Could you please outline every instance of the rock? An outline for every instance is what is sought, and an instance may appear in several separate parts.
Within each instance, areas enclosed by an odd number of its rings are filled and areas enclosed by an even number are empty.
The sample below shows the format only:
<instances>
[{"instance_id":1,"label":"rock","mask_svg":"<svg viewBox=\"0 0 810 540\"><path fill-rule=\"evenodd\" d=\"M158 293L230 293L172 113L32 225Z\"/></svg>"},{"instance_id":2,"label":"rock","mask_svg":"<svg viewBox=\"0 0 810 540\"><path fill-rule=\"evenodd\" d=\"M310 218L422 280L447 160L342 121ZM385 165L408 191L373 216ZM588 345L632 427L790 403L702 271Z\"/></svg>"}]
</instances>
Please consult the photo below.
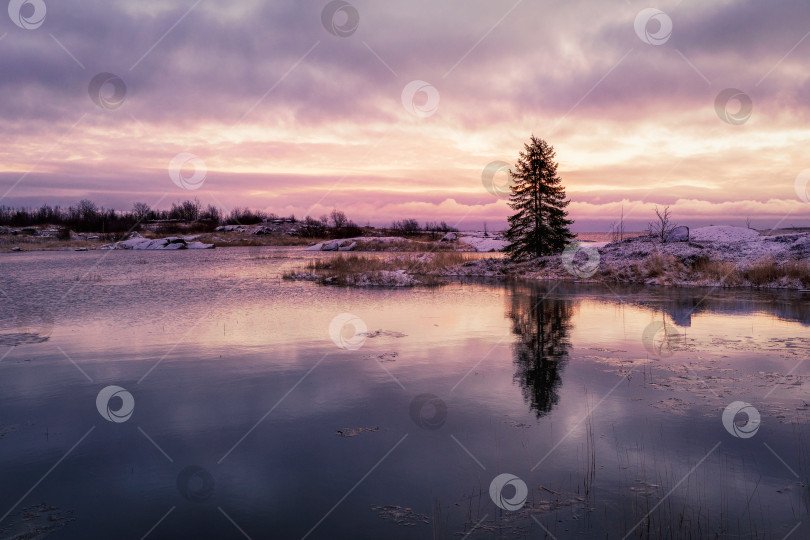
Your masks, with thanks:
<instances>
[{"instance_id":1,"label":"rock","mask_svg":"<svg viewBox=\"0 0 810 540\"><path fill-rule=\"evenodd\" d=\"M310 247L309 250L332 251L352 251L357 245L357 243L351 239L345 239L341 240L335 240L323 242Z\"/></svg>"},{"instance_id":2,"label":"rock","mask_svg":"<svg viewBox=\"0 0 810 540\"><path fill-rule=\"evenodd\" d=\"M440 239L441 242L445 242L454 241L459 237L455 234L456 233L450 232Z\"/></svg>"},{"instance_id":3,"label":"rock","mask_svg":"<svg viewBox=\"0 0 810 540\"><path fill-rule=\"evenodd\" d=\"M334 241L330 242L326 242L321 245L320 250L323 251L337 251L338 247L338 242Z\"/></svg>"},{"instance_id":4,"label":"rock","mask_svg":"<svg viewBox=\"0 0 810 540\"><path fill-rule=\"evenodd\" d=\"M689 228L686 226L677 226L670 231L666 237L665 241L666 243L679 242L689 242Z\"/></svg>"},{"instance_id":5,"label":"rock","mask_svg":"<svg viewBox=\"0 0 810 540\"><path fill-rule=\"evenodd\" d=\"M101 246L101 249L128 250L170 250L193 249L213 249L215 244L204 244L200 242L187 242L185 239L177 237L170 237L152 240L143 237L136 232L132 232L125 240L111 244Z\"/></svg>"},{"instance_id":6,"label":"rock","mask_svg":"<svg viewBox=\"0 0 810 540\"><path fill-rule=\"evenodd\" d=\"M215 244L207 244L200 242L194 241L196 242L189 242L186 244L186 248L189 249L215 249Z\"/></svg>"},{"instance_id":7,"label":"rock","mask_svg":"<svg viewBox=\"0 0 810 540\"><path fill-rule=\"evenodd\" d=\"M355 249L359 243L370 243L375 244L371 251L402 251L402 246L409 243L411 241L400 237L361 237L346 238L338 240L328 240L311 244L304 250L311 251L347 251ZM369 249L367 245L362 249Z\"/></svg>"}]
</instances>

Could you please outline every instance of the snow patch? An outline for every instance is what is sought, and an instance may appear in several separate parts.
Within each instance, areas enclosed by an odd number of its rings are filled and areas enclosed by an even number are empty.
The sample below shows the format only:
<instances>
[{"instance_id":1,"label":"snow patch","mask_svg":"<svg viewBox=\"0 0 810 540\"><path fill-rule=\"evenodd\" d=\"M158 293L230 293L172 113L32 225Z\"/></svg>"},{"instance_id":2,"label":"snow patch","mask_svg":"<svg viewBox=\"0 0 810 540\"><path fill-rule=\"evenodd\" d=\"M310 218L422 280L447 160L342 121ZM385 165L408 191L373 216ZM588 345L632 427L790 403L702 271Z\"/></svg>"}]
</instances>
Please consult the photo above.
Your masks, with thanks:
<instances>
[{"instance_id":1,"label":"snow patch","mask_svg":"<svg viewBox=\"0 0 810 540\"><path fill-rule=\"evenodd\" d=\"M206 244L199 242L187 242L184 238L174 237L169 237L161 239L149 239L145 238L136 232L132 232L125 240L111 244L101 246L101 249L118 250L170 250L193 249L213 249L215 244Z\"/></svg>"},{"instance_id":2,"label":"snow patch","mask_svg":"<svg viewBox=\"0 0 810 540\"><path fill-rule=\"evenodd\" d=\"M690 236L690 240L698 242L721 242L725 243L740 242L749 242L762 240L762 238L758 232L754 230L742 227L726 226L709 226L700 228L692 229Z\"/></svg>"},{"instance_id":3,"label":"snow patch","mask_svg":"<svg viewBox=\"0 0 810 540\"><path fill-rule=\"evenodd\" d=\"M495 236L483 237L485 236L461 236L458 241L469 245L479 252L494 252L503 251L506 246L509 245L509 242Z\"/></svg>"},{"instance_id":4,"label":"snow patch","mask_svg":"<svg viewBox=\"0 0 810 540\"><path fill-rule=\"evenodd\" d=\"M381 244L394 244L411 242L403 237L368 237L362 236L352 238L322 241L305 248L305 250L312 251L349 251L356 248L358 242L373 242Z\"/></svg>"}]
</instances>

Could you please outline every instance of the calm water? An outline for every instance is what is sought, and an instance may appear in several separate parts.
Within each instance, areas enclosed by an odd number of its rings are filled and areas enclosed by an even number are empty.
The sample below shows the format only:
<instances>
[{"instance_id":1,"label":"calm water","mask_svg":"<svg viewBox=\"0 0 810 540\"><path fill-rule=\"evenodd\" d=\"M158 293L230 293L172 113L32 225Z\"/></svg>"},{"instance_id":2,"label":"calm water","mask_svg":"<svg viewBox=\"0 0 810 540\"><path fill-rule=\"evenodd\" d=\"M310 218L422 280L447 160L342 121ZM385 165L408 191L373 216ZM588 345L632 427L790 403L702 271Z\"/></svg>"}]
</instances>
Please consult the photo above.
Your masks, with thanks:
<instances>
[{"instance_id":1,"label":"calm water","mask_svg":"<svg viewBox=\"0 0 810 540\"><path fill-rule=\"evenodd\" d=\"M810 537L808 395L808 295L741 292L675 291L518 284L456 283L432 290L349 290L280 281L279 274L313 256L295 249L267 248L260 259L254 251L235 248L200 252L29 253L0 255L0 538L38 538L464 538L555 538ZM723 421L724 409L738 400L751 405L739 413ZM490 496L492 480L506 472L511 480ZM349 313L355 322L329 330L334 318Z\"/></svg>"}]
</instances>

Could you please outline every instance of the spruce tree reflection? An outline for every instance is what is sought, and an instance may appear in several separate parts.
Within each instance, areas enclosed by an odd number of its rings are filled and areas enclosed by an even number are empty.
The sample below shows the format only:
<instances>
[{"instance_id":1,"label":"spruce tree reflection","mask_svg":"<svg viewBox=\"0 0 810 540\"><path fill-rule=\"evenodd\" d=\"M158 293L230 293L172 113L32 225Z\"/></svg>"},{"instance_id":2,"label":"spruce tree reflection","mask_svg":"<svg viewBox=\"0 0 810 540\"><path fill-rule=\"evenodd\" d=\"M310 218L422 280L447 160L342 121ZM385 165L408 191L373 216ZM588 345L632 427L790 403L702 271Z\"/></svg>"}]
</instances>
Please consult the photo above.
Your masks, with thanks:
<instances>
[{"instance_id":1,"label":"spruce tree reflection","mask_svg":"<svg viewBox=\"0 0 810 540\"><path fill-rule=\"evenodd\" d=\"M558 400L558 389L561 383L561 373L568 356L570 346L569 335L573 310L572 302L547 295L551 286L537 285L514 284L511 291L508 315L512 321L512 331L517 337L514 346L515 378L521 386L525 398L539 418L550 412Z\"/></svg>"}]
</instances>

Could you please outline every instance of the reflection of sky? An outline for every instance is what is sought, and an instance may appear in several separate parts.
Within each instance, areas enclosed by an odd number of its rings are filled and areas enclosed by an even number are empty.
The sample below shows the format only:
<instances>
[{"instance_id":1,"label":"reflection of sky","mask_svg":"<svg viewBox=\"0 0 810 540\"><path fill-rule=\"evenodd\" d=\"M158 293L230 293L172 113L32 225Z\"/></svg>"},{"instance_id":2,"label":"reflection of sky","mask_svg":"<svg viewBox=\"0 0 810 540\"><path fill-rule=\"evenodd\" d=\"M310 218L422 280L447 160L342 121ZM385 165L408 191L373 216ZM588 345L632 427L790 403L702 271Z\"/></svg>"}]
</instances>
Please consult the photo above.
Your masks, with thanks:
<instances>
[{"instance_id":1,"label":"reflection of sky","mask_svg":"<svg viewBox=\"0 0 810 540\"><path fill-rule=\"evenodd\" d=\"M762 443L766 443L800 475L806 465L797 450L806 438L804 413L796 410L806 393L802 386L782 385L766 397L771 387L760 371L788 372L807 353L799 325L762 312L738 314L706 310L694 315L672 358L651 358L639 338L649 322L669 319L654 302L617 304L612 293L554 294L572 303L569 358L562 370L558 404L542 419L531 412L515 379L508 293L497 286L469 285L414 291L361 291L278 281L279 266L269 259L262 268L228 263L240 250L202 254L114 253L106 259L101 280L82 282L71 302L50 302L57 324L49 342L17 347L0 364L0 427L17 426L0 440L0 463L9 488L0 495L2 513L94 425L93 433L28 497L74 511L79 520L63 531L67 537L86 537L89 530L142 536L172 505L177 507L156 532L168 536L190 531L229 534L234 530L215 508L220 506L255 538L270 530L300 538L407 433L407 437L316 531L315 537L400 535L414 538L428 535L426 526L398 529L372 514L368 505L400 504L430 516L438 499L453 531L462 530L468 496L486 487L495 475L509 471L529 482L531 497L540 498L537 485L575 495L587 469L586 412L592 406L597 468L593 506L614 512L615 520L592 516L594 530L630 527L639 518L627 510L642 477L666 492L719 441L721 445L673 496L675 502L699 498L707 510L726 500L732 512L741 511L751 494L771 523L752 517L760 527L786 534L790 505L798 507L802 490L774 493L797 480ZM14 278L26 284L8 289L21 299L65 290L77 282L69 263L87 254L31 255L41 263ZM370 337L358 351L338 350L328 337L329 321L340 312L355 313L372 329L405 333L405 337ZM752 440L733 439L719 422L722 409L734 400L747 400L762 412L763 426ZM109 424L95 412L95 394L111 383L131 390L137 405L131 421ZM181 498L174 484L178 472L189 463L207 468L217 481L213 499L195 506ZM408 416L412 397L429 391L447 403L447 422L435 432L418 428ZM565 525L544 521L562 539L578 528L568 509L560 511ZM335 430L379 426L380 431L342 439ZM61 347L94 380L91 384L56 348ZM171 464L137 429L142 428L175 461ZM485 493L476 517L496 512ZM272 412L221 462L217 463L271 408ZM247 276L226 298L220 283L234 284ZM138 380L165 354L163 362L139 385ZM397 352L395 360L377 363L377 355ZM133 256L149 264L122 264ZM151 281L135 288L147 275Z\"/></svg>"}]
</instances>

